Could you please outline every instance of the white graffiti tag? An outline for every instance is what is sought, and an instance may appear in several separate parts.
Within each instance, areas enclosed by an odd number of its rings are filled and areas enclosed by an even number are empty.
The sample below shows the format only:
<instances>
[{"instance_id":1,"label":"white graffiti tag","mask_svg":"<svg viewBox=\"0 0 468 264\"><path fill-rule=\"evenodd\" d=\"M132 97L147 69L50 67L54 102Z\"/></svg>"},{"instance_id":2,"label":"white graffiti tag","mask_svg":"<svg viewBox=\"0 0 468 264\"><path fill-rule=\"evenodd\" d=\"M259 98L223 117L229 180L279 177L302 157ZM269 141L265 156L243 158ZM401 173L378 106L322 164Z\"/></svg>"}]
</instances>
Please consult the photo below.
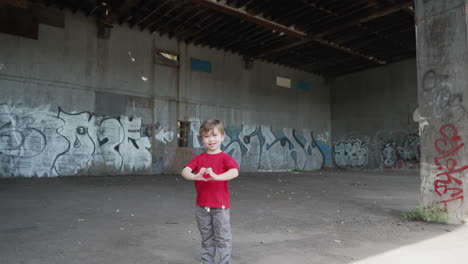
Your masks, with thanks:
<instances>
[{"instance_id":1,"label":"white graffiti tag","mask_svg":"<svg viewBox=\"0 0 468 264\"><path fill-rule=\"evenodd\" d=\"M397 159L397 157L394 143L386 143L383 148L381 152L382 160L384 169L385 168L390 168L395 166L395 163Z\"/></svg>"},{"instance_id":2,"label":"white graffiti tag","mask_svg":"<svg viewBox=\"0 0 468 264\"><path fill-rule=\"evenodd\" d=\"M119 151L119 146L124 142L124 138L125 134L122 126L119 121L115 118L108 118L103 120L102 120L98 129L98 135L101 154L105 163L110 170L116 172L123 170L123 157Z\"/></svg>"},{"instance_id":3,"label":"white graffiti tag","mask_svg":"<svg viewBox=\"0 0 468 264\"><path fill-rule=\"evenodd\" d=\"M120 145L119 150L122 155L124 159L124 170L134 171L139 170L150 167L152 158L150 150L151 148L151 144L148 137L142 137L141 133L142 122L141 118L132 118L124 117L120 119L125 134L123 143Z\"/></svg>"},{"instance_id":4,"label":"white graffiti tag","mask_svg":"<svg viewBox=\"0 0 468 264\"><path fill-rule=\"evenodd\" d=\"M291 128L285 128L277 130L273 130L270 126L243 125L241 126L230 126L225 128L226 134L223 144L223 151L231 155L238 163L242 170L251 171L277 171L297 169L304 170L312 170L321 168L324 160L324 156L315 142L311 129L305 129L299 132ZM192 121L191 133L192 135L192 147L199 147L198 134L199 122Z\"/></svg>"},{"instance_id":5,"label":"white graffiti tag","mask_svg":"<svg viewBox=\"0 0 468 264\"><path fill-rule=\"evenodd\" d=\"M165 144L167 144L173 141L174 137L174 132L166 128L161 128L160 130L156 132L155 138L159 141Z\"/></svg>"},{"instance_id":6,"label":"white graffiti tag","mask_svg":"<svg viewBox=\"0 0 468 264\"><path fill-rule=\"evenodd\" d=\"M131 172L151 168L151 144L149 140L148 126L143 127L141 118L116 117L118 118L99 116L88 112L68 113L59 109L58 114L50 113L48 105L32 109L8 103L9 104L0 104L0 177L20 176L24 177L63 176L90 173L95 173L94 169L99 173ZM171 133L165 133L165 141L171 140Z\"/></svg>"},{"instance_id":7,"label":"white graffiti tag","mask_svg":"<svg viewBox=\"0 0 468 264\"><path fill-rule=\"evenodd\" d=\"M91 114L87 112L81 113L71 113L73 114L66 113L59 109L58 119L59 117L65 121L65 125L57 130L59 134L64 136L68 141L68 148L66 152L59 155L55 161L54 168L58 175L73 175L78 173L79 171L87 169L89 167L96 149L96 143L97 141L95 127L95 117Z\"/></svg>"},{"instance_id":8,"label":"white graffiti tag","mask_svg":"<svg viewBox=\"0 0 468 264\"><path fill-rule=\"evenodd\" d=\"M366 138L360 139L354 138L352 139L342 140L337 142L334 146L334 157L336 165L341 168L347 167L356 168L361 168L367 165L368 159L368 139Z\"/></svg>"}]
</instances>

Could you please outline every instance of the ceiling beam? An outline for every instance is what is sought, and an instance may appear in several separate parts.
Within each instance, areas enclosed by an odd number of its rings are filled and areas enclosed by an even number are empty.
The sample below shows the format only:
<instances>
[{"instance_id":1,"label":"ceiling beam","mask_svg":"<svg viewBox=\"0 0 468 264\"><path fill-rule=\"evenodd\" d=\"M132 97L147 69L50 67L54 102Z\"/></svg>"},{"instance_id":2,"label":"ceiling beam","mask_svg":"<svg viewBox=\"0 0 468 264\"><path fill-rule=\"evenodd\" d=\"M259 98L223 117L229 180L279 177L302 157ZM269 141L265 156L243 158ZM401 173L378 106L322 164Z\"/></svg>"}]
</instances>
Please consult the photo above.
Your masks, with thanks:
<instances>
[{"instance_id":1,"label":"ceiling beam","mask_svg":"<svg viewBox=\"0 0 468 264\"><path fill-rule=\"evenodd\" d=\"M185 18L183 22L176 26L175 27L173 30L174 33L178 33L177 34L179 38L181 34L180 32L184 32L194 25L194 19L195 19L205 11L206 10L201 9L197 9L195 13L194 11L189 17Z\"/></svg>"},{"instance_id":2,"label":"ceiling beam","mask_svg":"<svg viewBox=\"0 0 468 264\"><path fill-rule=\"evenodd\" d=\"M184 8L183 9L184 5L183 1L181 5L177 4L173 4L175 5L166 13L169 17L168 18L153 24L153 22L147 25L150 30L150 32L158 31L159 28L163 28L164 26L169 24L180 17L187 13L193 11L189 8ZM170 16L169 15L174 11L174 15ZM149 25L153 25L150 28ZM159 17L163 17L165 16L161 16Z\"/></svg>"},{"instance_id":3,"label":"ceiling beam","mask_svg":"<svg viewBox=\"0 0 468 264\"><path fill-rule=\"evenodd\" d=\"M234 8L224 3L227 1L225 1L205 0L189 0L192 2L211 9L233 16L239 17L253 23L258 24L275 31L280 32L298 38L302 38L306 37L306 33L296 29L275 22L264 18L262 16L249 14L244 8Z\"/></svg>"},{"instance_id":4,"label":"ceiling beam","mask_svg":"<svg viewBox=\"0 0 468 264\"><path fill-rule=\"evenodd\" d=\"M306 44L310 42L321 42L325 41L323 38L324 36L335 33L353 26L361 24L390 14L406 8L413 4L414 0L408 0L403 3L400 3L385 9L369 15L365 17L354 20L350 22L323 32L318 34L315 34L301 40L284 46L269 50L257 55L257 57L262 58L274 53L293 48Z\"/></svg>"},{"instance_id":5,"label":"ceiling beam","mask_svg":"<svg viewBox=\"0 0 468 264\"><path fill-rule=\"evenodd\" d=\"M385 16L409 7L413 5L414 0L407 0L403 3L397 4L395 5L367 16L368 17L365 17L353 20L348 23L335 27L329 30L323 32L316 35L315 36L320 38L343 30L353 26L359 25L378 18Z\"/></svg>"},{"instance_id":6,"label":"ceiling beam","mask_svg":"<svg viewBox=\"0 0 468 264\"><path fill-rule=\"evenodd\" d=\"M138 1L136 0L128 0L130 1L126 1L116 10L114 10L114 14L116 15L116 20L117 20L119 24L122 24L124 22L129 22L130 17L131 17L131 10L138 7Z\"/></svg>"},{"instance_id":7,"label":"ceiling beam","mask_svg":"<svg viewBox=\"0 0 468 264\"><path fill-rule=\"evenodd\" d=\"M135 25L139 25L142 30L146 27L142 25L143 23L160 10L166 5L171 2L171 0L167 0L169 1L166 1L157 5L156 7L143 17L141 18L137 21L131 24L131 28L132 27Z\"/></svg>"},{"instance_id":8,"label":"ceiling beam","mask_svg":"<svg viewBox=\"0 0 468 264\"><path fill-rule=\"evenodd\" d=\"M206 25L205 22L210 21L212 15L208 15L208 11L204 9L200 9L192 19L187 19L188 26L187 26L183 29L181 31L177 30L175 30L176 34L179 39L184 41L191 36L196 33L197 28L201 28L201 25Z\"/></svg>"},{"instance_id":9,"label":"ceiling beam","mask_svg":"<svg viewBox=\"0 0 468 264\"><path fill-rule=\"evenodd\" d=\"M301 40L288 45L283 46L267 51L255 56L257 58L263 58L269 55L280 51L312 42L316 42L334 49L336 49L349 54L360 57L381 65L386 63L386 62L370 55L361 53L343 45L314 36L309 37L306 33L295 29L264 18L258 15L249 14L244 8L234 8L227 5L225 0L218 2L215 0L190 0L190 1L211 9L233 16L242 18L253 23L261 25L274 31L283 33L293 37L301 39Z\"/></svg>"},{"instance_id":10,"label":"ceiling beam","mask_svg":"<svg viewBox=\"0 0 468 264\"><path fill-rule=\"evenodd\" d=\"M214 30L214 28L218 28L218 27L223 25L222 21L224 17L220 15L217 13L213 13L213 15L210 14L206 16L209 17L208 21L207 23L203 25L203 27L198 30L195 31L195 34L191 34L191 35L185 38L186 43L191 43L197 41L206 37L210 35Z\"/></svg>"},{"instance_id":11,"label":"ceiling beam","mask_svg":"<svg viewBox=\"0 0 468 264\"><path fill-rule=\"evenodd\" d=\"M364 31L370 34L374 35L380 39L387 41L398 47L409 50L415 50L416 48L415 46L411 46L405 43L400 41L396 41L392 38L384 34L383 34L376 30L367 27L362 23L355 25ZM309 3L307 2L308 5L323 12L327 14L335 17L339 17L340 15L335 12L332 11L317 5L317 4L313 3ZM406 12L406 10L410 10L411 7L407 8L404 8L402 11ZM390 0L386 0L387 4L391 4ZM414 17L414 12L413 15Z\"/></svg>"}]
</instances>

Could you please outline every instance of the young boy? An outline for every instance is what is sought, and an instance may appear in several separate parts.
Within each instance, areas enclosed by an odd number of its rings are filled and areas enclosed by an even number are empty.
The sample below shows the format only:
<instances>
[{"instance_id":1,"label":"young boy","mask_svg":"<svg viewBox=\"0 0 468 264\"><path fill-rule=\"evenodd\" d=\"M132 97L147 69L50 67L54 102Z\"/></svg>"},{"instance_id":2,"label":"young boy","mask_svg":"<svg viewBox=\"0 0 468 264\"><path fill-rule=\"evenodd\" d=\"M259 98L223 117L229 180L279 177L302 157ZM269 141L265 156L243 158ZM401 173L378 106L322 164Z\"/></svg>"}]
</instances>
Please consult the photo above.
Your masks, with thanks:
<instances>
[{"instance_id":1,"label":"young boy","mask_svg":"<svg viewBox=\"0 0 468 264\"><path fill-rule=\"evenodd\" d=\"M195 186L197 194L195 215L202 240L202 254L201 256L203 264L214 264L216 250L221 258L219 264L228 264L230 259L232 246L230 226L230 198L228 186L228 181L237 177L239 173L239 169L235 160L229 155L221 151L221 145L225 136L223 123L218 120L211 119L203 122L200 128L200 134L203 144L206 148L206 152L195 157L186 165L181 174L186 179L195 181Z\"/></svg>"}]
</instances>

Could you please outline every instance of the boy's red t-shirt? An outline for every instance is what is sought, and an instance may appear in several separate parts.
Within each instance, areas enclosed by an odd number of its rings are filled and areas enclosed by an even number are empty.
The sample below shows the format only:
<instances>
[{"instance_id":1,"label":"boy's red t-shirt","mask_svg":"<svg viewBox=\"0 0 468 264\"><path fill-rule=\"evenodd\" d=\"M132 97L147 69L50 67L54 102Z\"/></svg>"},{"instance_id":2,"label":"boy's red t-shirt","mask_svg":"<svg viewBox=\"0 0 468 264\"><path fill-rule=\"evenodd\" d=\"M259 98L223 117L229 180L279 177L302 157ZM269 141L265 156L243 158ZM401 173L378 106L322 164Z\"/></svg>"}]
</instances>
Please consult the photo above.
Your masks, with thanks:
<instances>
[{"instance_id":1,"label":"boy's red t-shirt","mask_svg":"<svg viewBox=\"0 0 468 264\"><path fill-rule=\"evenodd\" d=\"M228 181L219 181L211 180L209 181L195 181L195 186L197 194L196 204L204 207L221 208L230 209L230 199ZM198 173L201 168L211 168L215 174L221 174L231 169L239 169L235 160L229 155L223 152L215 154L202 153L196 156L185 166L192 169L195 174ZM204 177L209 178L209 174L205 174Z\"/></svg>"}]
</instances>

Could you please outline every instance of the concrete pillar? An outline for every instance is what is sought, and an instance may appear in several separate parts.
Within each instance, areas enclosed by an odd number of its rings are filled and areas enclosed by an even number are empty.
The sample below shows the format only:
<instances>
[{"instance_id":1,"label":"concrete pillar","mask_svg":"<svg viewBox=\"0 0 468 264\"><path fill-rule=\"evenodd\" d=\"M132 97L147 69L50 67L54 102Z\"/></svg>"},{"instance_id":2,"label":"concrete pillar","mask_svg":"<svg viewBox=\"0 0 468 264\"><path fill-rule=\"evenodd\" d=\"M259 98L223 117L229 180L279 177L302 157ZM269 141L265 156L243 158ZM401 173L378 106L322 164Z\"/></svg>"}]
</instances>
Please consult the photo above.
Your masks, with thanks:
<instances>
[{"instance_id":1,"label":"concrete pillar","mask_svg":"<svg viewBox=\"0 0 468 264\"><path fill-rule=\"evenodd\" d=\"M468 80L468 21L467 17L468 9L468 0L416 0L417 64L420 125L421 167L421 185L422 205L434 204L447 209L451 223L460 223L468 221Z\"/></svg>"}]
</instances>

